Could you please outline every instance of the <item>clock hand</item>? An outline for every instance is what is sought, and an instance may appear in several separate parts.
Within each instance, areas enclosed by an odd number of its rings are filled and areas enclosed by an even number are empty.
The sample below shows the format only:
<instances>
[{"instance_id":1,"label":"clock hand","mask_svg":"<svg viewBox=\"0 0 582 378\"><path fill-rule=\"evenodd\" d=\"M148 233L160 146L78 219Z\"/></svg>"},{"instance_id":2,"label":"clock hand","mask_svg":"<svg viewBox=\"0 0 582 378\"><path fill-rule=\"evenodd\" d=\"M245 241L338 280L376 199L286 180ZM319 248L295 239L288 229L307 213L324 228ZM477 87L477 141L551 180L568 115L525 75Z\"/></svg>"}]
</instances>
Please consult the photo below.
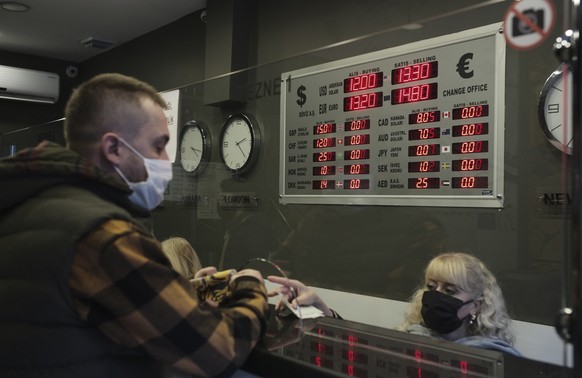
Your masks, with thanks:
<instances>
[{"instance_id":1,"label":"clock hand","mask_svg":"<svg viewBox=\"0 0 582 378\"><path fill-rule=\"evenodd\" d=\"M241 152L244 158L245 157L246 159L246 156L244 152L240 146L240 144L246 140L247 139L246 137L237 142L236 143L237 146Z\"/></svg>"},{"instance_id":2,"label":"clock hand","mask_svg":"<svg viewBox=\"0 0 582 378\"><path fill-rule=\"evenodd\" d=\"M193 148L195 147L190 147L192 151L193 150L195 152L196 156L199 156L198 150L199 151L201 150L197 149Z\"/></svg>"},{"instance_id":3,"label":"clock hand","mask_svg":"<svg viewBox=\"0 0 582 378\"><path fill-rule=\"evenodd\" d=\"M240 146L239 143L236 143L237 146L241 152L244 158L245 157L246 159L246 156L244 152Z\"/></svg>"}]
</instances>

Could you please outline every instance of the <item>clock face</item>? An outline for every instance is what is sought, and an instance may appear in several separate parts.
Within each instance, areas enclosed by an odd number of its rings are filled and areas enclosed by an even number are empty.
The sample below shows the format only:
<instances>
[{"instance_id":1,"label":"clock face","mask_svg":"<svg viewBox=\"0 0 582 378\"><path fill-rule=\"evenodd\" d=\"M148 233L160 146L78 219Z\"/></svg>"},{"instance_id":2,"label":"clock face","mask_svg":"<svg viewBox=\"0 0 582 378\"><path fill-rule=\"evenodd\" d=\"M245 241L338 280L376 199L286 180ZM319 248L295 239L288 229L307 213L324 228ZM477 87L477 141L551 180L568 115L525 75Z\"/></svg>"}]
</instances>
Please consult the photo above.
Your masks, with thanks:
<instances>
[{"instance_id":1,"label":"clock face","mask_svg":"<svg viewBox=\"0 0 582 378\"><path fill-rule=\"evenodd\" d=\"M180 137L179 160L184 170L187 174L194 175L201 173L209 159L211 147L209 134L205 126L195 121L189 121L183 128Z\"/></svg>"},{"instance_id":2,"label":"clock face","mask_svg":"<svg viewBox=\"0 0 582 378\"><path fill-rule=\"evenodd\" d=\"M220 144L221 158L226 167L234 174L239 175L248 172L252 167L256 161L259 152L260 142L260 135L258 127L255 120L248 115L244 114L233 114L227 120L224 125L221 133Z\"/></svg>"},{"instance_id":3,"label":"clock face","mask_svg":"<svg viewBox=\"0 0 582 378\"><path fill-rule=\"evenodd\" d=\"M555 147L568 154L572 154L573 148L572 113L571 109L572 105L572 93L573 89L572 72L567 65L562 64L559 68L550 75L546 81L540 94L538 105L538 115L540 124L546 137Z\"/></svg>"}]
</instances>

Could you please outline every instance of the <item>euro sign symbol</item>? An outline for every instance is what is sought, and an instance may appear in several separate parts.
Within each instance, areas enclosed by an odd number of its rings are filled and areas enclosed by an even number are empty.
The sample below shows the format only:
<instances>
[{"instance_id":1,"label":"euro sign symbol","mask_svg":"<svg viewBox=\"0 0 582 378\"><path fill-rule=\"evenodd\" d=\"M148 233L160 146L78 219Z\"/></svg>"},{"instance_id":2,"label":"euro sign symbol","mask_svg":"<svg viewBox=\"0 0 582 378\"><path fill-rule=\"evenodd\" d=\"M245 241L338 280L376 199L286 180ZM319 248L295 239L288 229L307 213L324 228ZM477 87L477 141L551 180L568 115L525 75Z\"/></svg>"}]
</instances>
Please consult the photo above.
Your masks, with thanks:
<instances>
[{"instance_id":1,"label":"euro sign symbol","mask_svg":"<svg viewBox=\"0 0 582 378\"><path fill-rule=\"evenodd\" d=\"M462 78L467 79L473 77L474 72L471 69L469 72L469 64L470 62L473 58L473 53L466 53L460 58L458 63L457 66L457 70L456 70Z\"/></svg>"},{"instance_id":2,"label":"euro sign symbol","mask_svg":"<svg viewBox=\"0 0 582 378\"><path fill-rule=\"evenodd\" d=\"M306 89L302 84L297 90L297 95L299 98L296 103L302 107L306 102L306 98L307 96L303 93Z\"/></svg>"}]
</instances>

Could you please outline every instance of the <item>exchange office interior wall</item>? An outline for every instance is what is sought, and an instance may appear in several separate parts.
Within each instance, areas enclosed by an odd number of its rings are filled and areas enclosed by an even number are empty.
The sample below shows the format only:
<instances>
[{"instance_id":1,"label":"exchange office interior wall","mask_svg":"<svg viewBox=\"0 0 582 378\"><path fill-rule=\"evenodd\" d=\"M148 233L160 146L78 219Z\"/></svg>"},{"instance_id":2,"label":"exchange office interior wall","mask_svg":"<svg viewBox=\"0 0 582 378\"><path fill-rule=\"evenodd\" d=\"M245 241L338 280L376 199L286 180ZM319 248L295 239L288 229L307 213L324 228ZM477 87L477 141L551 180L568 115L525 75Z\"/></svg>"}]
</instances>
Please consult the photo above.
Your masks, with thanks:
<instances>
[{"instance_id":1,"label":"exchange office interior wall","mask_svg":"<svg viewBox=\"0 0 582 378\"><path fill-rule=\"evenodd\" d=\"M501 211L479 209L315 206L278 206L278 137L279 109L278 96L272 94L233 106L206 106L200 96L201 84L182 88L181 124L196 114L207 121L216 140L226 116L233 111L249 111L259 118L266 138L261 158L255 171L242 182L226 177L215 149L205 180L214 175L218 180L210 179L209 198L215 199L218 192L253 192L260 198L262 206L256 211L224 211L214 204L214 214L200 216L200 207L189 202L167 201L165 208L155 213L156 235L162 239L171 235L185 236L195 245L205 264L217 264L224 253L224 236L235 230L244 232L244 237L230 244L245 253L267 254L283 247L303 257L308 250L310 259L292 258L296 276L313 285L405 302L412 288L419 280L422 268L432 253L453 249L473 252L488 263L501 280L511 310L519 320L550 325L559 305L561 253L563 247L562 218L559 213L549 214L538 201L540 192L553 190L560 184L561 156L544 138L537 124L536 104L538 93L546 78L557 66L549 40L532 51L517 53L508 49L506 92L506 207ZM500 21L510 3L457 1L445 5L422 1L410 1L403 5L377 0L354 5L351 1L338 1L327 11L322 4L300 0L284 6L283 14L271 1L259 1L254 63L260 68L249 71L247 82L251 84L271 82L285 71L432 37L442 30L449 33ZM151 60L164 38L146 36L136 45L122 46L88 62L81 71L86 76L101 72L118 71L152 82L161 91L201 80L204 50L198 51L192 65L201 71L194 73L177 50L159 67ZM356 214L364 219L364 226L377 227L377 238L365 240L346 263L337 257L346 252L341 243L324 244L324 239L332 237L337 214ZM391 280L387 273L395 266L378 264L378 257L389 262L393 251L407 250L412 247L416 253L403 280ZM425 28L414 31L393 30L355 43L326 48L321 47L402 25L404 19L411 22L426 17ZM424 243L414 246L413 239L407 239L414 224L423 225L423 218L435 220L439 226L430 233L417 233ZM309 238L305 238L305 221L317 221L318 216L332 218L329 231L315 226ZM457 15L454 10L480 3L489 3L485 9L477 9ZM231 265L244 257L227 250ZM201 180L192 180L189 185L200 190ZM164 74L178 83L164 83ZM193 55L188 44L184 56ZM177 62L175 71L170 70L173 60ZM378 307L366 312L385 311ZM559 34L560 25L556 25L554 33ZM354 271L354 261L361 270ZM438 15L447 15L438 22Z\"/></svg>"}]
</instances>

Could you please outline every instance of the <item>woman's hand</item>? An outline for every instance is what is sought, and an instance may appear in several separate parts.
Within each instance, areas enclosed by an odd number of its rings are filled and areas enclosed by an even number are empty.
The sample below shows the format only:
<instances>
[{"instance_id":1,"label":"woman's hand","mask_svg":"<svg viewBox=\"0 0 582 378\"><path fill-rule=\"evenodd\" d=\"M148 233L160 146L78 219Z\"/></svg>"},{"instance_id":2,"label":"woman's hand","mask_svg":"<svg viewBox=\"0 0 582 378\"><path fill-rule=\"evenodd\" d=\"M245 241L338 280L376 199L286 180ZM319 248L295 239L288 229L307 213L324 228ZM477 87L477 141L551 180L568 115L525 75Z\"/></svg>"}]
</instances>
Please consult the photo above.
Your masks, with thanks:
<instances>
[{"instance_id":1,"label":"woman's hand","mask_svg":"<svg viewBox=\"0 0 582 378\"><path fill-rule=\"evenodd\" d=\"M293 309L296 309L298 305L312 305L322 311L326 317L333 317L333 313L325 303L312 288L307 286L300 281L278 276L268 276L267 280L273 283L283 285L274 291L269 292L269 298L280 294L290 303ZM276 307L278 309L285 305L279 301Z\"/></svg>"}]
</instances>

